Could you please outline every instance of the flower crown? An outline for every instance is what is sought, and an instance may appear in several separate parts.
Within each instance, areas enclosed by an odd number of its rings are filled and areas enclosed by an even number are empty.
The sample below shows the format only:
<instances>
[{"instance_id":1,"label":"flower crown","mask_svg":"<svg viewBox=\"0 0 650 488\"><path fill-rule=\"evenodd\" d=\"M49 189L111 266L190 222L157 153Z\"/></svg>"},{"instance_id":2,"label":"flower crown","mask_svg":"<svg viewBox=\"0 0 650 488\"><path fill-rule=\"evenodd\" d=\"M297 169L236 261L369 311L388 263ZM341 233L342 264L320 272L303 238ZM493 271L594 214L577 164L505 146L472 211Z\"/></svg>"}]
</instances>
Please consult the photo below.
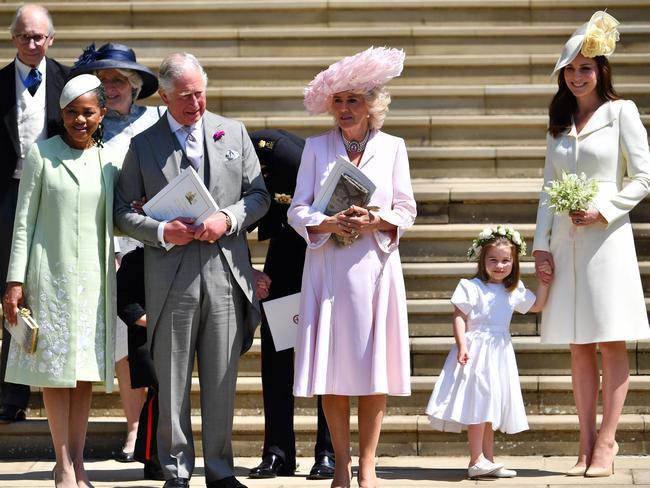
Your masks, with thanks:
<instances>
[{"instance_id":1,"label":"flower crown","mask_svg":"<svg viewBox=\"0 0 650 488\"><path fill-rule=\"evenodd\" d=\"M473 240L471 246L467 252L467 256L468 260L478 260L479 256L484 245L500 237L504 237L510 241L517 249L519 257L526 254L526 244L519 232L508 226L498 225L495 227L487 227L483 229L476 239Z\"/></svg>"}]
</instances>

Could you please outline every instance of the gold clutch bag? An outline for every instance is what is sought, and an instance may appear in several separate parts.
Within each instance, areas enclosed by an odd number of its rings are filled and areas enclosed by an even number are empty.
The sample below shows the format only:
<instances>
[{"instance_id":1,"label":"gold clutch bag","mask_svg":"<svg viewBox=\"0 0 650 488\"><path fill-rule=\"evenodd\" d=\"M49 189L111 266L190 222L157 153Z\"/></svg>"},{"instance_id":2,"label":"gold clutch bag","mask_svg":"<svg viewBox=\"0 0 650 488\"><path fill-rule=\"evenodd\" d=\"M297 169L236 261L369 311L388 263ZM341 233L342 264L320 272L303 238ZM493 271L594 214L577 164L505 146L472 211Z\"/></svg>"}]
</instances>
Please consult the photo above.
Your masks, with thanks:
<instances>
[{"instance_id":1,"label":"gold clutch bag","mask_svg":"<svg viewBox=\"0 0 650 488\"><path fill-rule=\"evenodd\" d=\"M5 324L5 328L8 330L16 344L20 344L27 353L33 353L36 351L38 338L39 327L33 318L29 309L25 308L20 308L17 315L17 324L13 326Z\"/></svg>"}]
</instances>

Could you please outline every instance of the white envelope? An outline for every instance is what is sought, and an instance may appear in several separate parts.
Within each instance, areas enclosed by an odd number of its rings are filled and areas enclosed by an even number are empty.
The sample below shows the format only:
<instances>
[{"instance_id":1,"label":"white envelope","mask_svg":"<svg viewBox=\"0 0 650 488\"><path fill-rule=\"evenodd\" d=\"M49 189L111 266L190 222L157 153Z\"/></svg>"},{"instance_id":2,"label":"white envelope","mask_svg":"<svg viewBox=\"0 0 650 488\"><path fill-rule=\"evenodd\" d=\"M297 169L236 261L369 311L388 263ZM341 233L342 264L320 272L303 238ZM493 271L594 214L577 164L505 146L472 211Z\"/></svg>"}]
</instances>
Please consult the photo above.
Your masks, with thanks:
<instances>
[{"instance_id":1,"label":"white envelope","mask_svg":"<svg viewBox=\"0 0 650 488\"><path fill-rule=\"evenodd\" d=\"M276 351L279 351L295 347L300 305L300 292L287 296L263 302L263 306L272 336Z\"/></svg>"}]
</instances>

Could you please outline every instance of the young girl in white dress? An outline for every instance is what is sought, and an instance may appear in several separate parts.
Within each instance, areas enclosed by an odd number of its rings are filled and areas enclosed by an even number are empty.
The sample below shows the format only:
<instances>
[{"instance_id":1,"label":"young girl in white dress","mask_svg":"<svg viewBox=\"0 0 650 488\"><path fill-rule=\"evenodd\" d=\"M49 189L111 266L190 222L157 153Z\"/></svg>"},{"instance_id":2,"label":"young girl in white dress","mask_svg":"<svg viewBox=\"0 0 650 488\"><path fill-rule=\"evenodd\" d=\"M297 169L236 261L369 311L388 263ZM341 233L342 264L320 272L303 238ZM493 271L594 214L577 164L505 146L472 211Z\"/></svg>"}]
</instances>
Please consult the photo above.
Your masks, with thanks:
<instances>
[{"instance_id":1,"label":"young girl in white dress","mask_svg":"<svg viewBox=\"0 0 650 488\"><path fill-rule=\"evenodd\" d=\"M548 297L549 283L539 282L537 297L520 282L519 255L525 254L525 243L518 232L510 227L500 225L494 228L486 228L481 232L468 251L468 259L478 259L478 271L472 280L462 279L450 299L454 306L453 327L456 345L450 351L427 407L426 412L433 427L440 431L460 432L463 428L467 428L470 457L468 472L470 478L487 477L515 477L516 471L505 469L503 464L494 462L493 454L494 430L500 430L505 433L515 433L528 429L515 356L509 332L509 325L514 310L521 313L541 311ZM547 269L549 277L553 270Z\"/></svg>"}]
</instances>

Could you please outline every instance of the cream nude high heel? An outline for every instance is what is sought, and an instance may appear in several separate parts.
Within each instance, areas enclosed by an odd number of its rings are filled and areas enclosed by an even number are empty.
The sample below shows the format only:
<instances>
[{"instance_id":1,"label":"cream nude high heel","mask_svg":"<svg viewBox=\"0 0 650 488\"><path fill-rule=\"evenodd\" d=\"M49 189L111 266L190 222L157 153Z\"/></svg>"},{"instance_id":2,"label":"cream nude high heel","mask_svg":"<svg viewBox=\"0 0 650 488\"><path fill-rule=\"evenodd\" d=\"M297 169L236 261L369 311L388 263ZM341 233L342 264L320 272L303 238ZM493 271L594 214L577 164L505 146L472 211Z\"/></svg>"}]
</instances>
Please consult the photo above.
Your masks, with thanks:
<instances>
[{"instance_id":1,"label":"cream nude high heel","mask_svg":"<svg viewBox=\"0 0 650 488\"><path fill-rule=\"evenodd\" d=\"M585 473L585 477L606 477L611 476L614 472L614 461L617 454L619 450L619 445L615 441L613 448L613 457L612 461L611 466L605 468L593 467L590 466Z\"/></svg>"},{"instance_id":2,"label":"cream nude high heel","mask_svg":"<svg viewBox=\"0 0 650 488\"><path fill-rule=\"evenodd\" d=\"M581 466L575 465L565 473L567 477L568 476L584 476L587 470L587 466Z\"/></svg>"}]
</instances>

